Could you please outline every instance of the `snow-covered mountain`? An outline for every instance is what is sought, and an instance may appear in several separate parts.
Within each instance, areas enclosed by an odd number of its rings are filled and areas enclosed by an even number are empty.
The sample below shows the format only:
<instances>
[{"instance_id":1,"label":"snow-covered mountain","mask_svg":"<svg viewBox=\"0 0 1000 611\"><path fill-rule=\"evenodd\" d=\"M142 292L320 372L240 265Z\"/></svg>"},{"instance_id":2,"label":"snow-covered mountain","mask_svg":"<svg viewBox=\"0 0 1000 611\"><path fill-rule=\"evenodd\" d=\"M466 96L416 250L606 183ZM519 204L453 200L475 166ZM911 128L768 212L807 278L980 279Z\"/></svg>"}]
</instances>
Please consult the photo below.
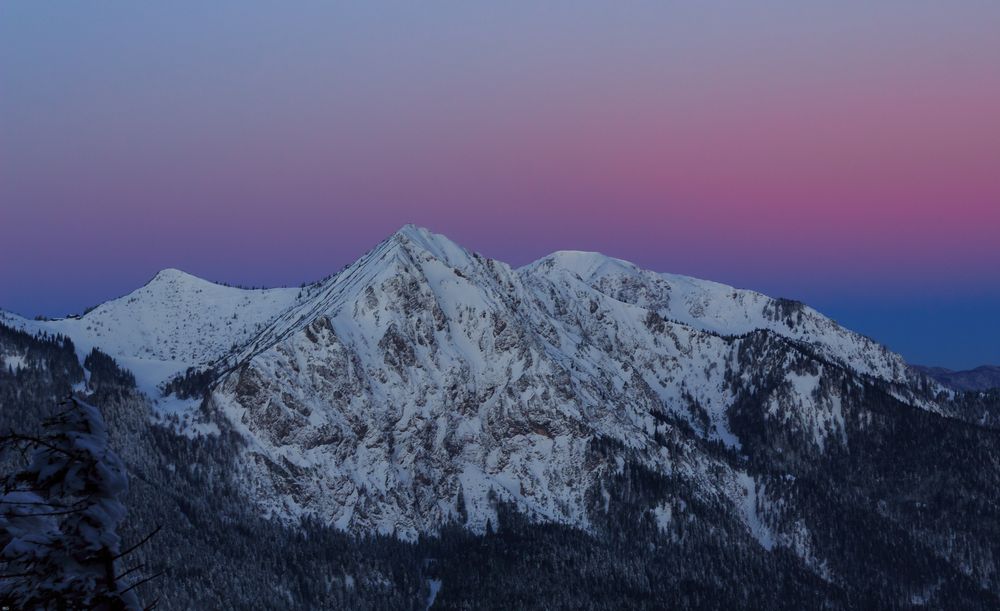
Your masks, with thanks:
<instances>
[{"instance_id":1,"label":"snow-covered mountain","mask_svg":"<svg viewBox=\"0 0 1000 611\"><path fill-rule=\"evenodd\" d=\"M339 274L306 289L246 290L216 285L176 270L164 270L138 291L100 306L78 319L28 321L7 315L6 321L24 329L67 335L83 354L96 346L134 372L142 389L165 405L176 405L159 397L163 382L190 368L214 368L217 374L199 430L235 429L247 439L248 489L268 513L278 517L317 516L347 530L417 535L458 519L479 532L495 517L497 502L511 502L533 518L587 527L587 494L622 462L619 456L597 463L587 459L593 439L613 440L652 470L698 479L717 474L705 489L728 495L738 512L757 484L747 475L692 449L674 456L664 451L660 439L682 421L703 439L739 449L741 440L730 429L731 410L740 396L760 389L759 376L781 376L767 403L774 416L791 421L819 448L844 442L841 396L831 380L850 373L892 385L897 396L933 410L934 403L906 387L915 378L898 355L801 304L702 280L653 272L595 253L560 251L519 269L477 255L425 229L407 225ZM769 543L754 515L746 514L747 527Z\"/></svg>"},{"instance_id":2,"label":"snow-covered mountain","mask_svg":"<svg viewBox=\"0 0 1000 611\"><path fill-rule=\"evenodd\" d=\"M719 283L672 274L660 274L644 270L628 262L591 252L556 252L529 266L522 272L545 275L554 281L560 276L579 279L593 289L620 301L654 311L664 318L700 330L728 336L746 334L756 330L768 330L787 338L807 343L826 357L851 367L861 373L896 382L904 382L908 379L907 368L901 357L869 339L848 330L804 304L784 299L775 299L753 291L735 288Z\"/></svg>"},{"instance_id":3,"label":"snow-covered mountain","mask_svg":"<svg viewBox=\"0 0 1000 611\"><path fill-rule=\"evenodd\" d=\"M931 377L947 387L962 391L983 391L1000 388L1000 366L992 365L984 365L968 370L957 371L939 367L914 366L915 369Z\"/></svg>"},{"instance_id":4,"label":"snow-covered mountain","mask_svg":"<svg viewBox=\"0 0 1000 611\"><path fill-rule=\"evenodd\" d=\"M703 439L739 449L741 441L728 425L739 397L762 390L762 379L779 376L765 402L773 416L789 422L817 448L844 443L841 381L871 379L890 386L896 396L934 410L934 402L906 385L913 375L897 355L800 304L710 282L641 270L628 263L593 253L559 252L520 269L480 256L423 229L407 226L337 275L317 285L218 365L219 376L207 404L211 428L233 429L248 439L246 480L252 496L274 517L317 516L347 530L415 535L457 520L480 532L496 515L497 502L511 502L532 518L588 527L588 494L622 463L621 455L595 463L590 455L594 439L615 440L629 455L657 472L682 474L708 493L724 495L762 542L773 543L743 502L757 486L750 476L691 447L682 452L666 453L661 442L682 423L698 433L696 439L676 439L684 447ZM220 351L204 351L199 364L210 362ZM256 313L278 310L246 306Z\"/></svg>"},{"instance_id":5,"label":"snow-covered mountain","mask_svg":"<svg viewBox=\"0 0 1000 611\"><path fill-rule=\"evenodd\" d=\"M96 346L135 374L143 390L154 399L159 395L159 385L190 367L204 367L246 342L296 301L300 289L250 290L218 285L175 269L165 269L157 274L145 285L127 295L101 304L81 317L39 321L26 319L0 310L0 322L35 333L62 334L73 340L82 358Z\"/></svg>"},{"instance_id":6,"label":"snow-covered mountain","mask_svg":"<svg viewBox=\"0 0 1000 611\"><path fill-rule=\"evenodd\" d=\"M908 367L899 356L802 304L697 279L643 270L627 262L594 253L558 252L518 269L476 254L424 229L406 226L336 275L301 289L245 290L216 285L170 269L130 295L105 303L77 320L31 321L0 312L0 323L33 333L62 334L71 338L81 360L96 347L130 370L150 400L152 425L129 438L145 453L137 468L170 482L182 473L187 491L200 490L225 524L234 504L286 529L328 527L353 534L392 533L409 542L457 526L462 533L483 533L507 519L508 545L539 524L560 523L598 554L613 553L629 580L632 574L621 554L661 562L659 547L714 558L731 553L748 567L765 566L804 581L792 589L824 599L840 587L860 606L885 606L887 584L909 575L913 580L899 590L907 600L945 600L950 592L986 592L986 607L1000 590L991 520L968 521L950 508L972 506L977 515L991 515L997 473L994 395L960 396ZM70 349L58 342L43 349L10 335L0 346L0 374L28 367L37 380L47 380L43 355ZM922 559L913 575L893 565L871 578L869 539ZM147 407L104 387L128 384L105 363L103 388L118 413ZM736 593L744 582L715 563L679 572L683 580L709 574ZM893 563L898 553L875 551L879 563ZM953 590L936 590L945 573ZM558 548L557 558L578 548Z\"/></svg>"}]
</instances>

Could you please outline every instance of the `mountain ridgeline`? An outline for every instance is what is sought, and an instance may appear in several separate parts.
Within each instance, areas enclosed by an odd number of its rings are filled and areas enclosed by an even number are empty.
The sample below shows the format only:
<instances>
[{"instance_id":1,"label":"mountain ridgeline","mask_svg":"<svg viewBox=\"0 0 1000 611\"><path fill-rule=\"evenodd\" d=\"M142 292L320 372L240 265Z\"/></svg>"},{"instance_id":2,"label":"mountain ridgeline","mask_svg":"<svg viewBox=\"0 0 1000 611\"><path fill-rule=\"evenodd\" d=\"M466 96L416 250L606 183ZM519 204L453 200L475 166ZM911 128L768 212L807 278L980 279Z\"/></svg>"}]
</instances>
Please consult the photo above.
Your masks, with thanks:
<instances>
[{"instance_id":1,"label":"mountain ridgeline","mask_svg":"<svg viewBox=\"0 0 1000 611\"><path fill-rule=\"evenodd\" d=\"M973 369L958 371L937 367L914 366L915 368L946 386L961 391L987 391L1000 388L1000 366L984 365Z\"/></svg>"},{"instance_id":2,"label":"mountain ridgeline","mask_svg":"<svg viewBox=\"0 0 1000 611\"><path fill-rule=\"evenodd\" d=\"M59 397L73 391L100 407L131 478L125 536L165 526L138 554L168 575L153 587L165 608L536 608L997 608L1000 600L1000 391L955 391L907 365L899 356L800 303L683 276L655 273L596 253L558 252L520 269L480 256L425 230L408 225L333 277L299 289L247 290L217 285L168 269L132 294L99 306L78 319L38 322L0 313L0 420L5 428L31 429Z\"/></svg>"}]
</instances>

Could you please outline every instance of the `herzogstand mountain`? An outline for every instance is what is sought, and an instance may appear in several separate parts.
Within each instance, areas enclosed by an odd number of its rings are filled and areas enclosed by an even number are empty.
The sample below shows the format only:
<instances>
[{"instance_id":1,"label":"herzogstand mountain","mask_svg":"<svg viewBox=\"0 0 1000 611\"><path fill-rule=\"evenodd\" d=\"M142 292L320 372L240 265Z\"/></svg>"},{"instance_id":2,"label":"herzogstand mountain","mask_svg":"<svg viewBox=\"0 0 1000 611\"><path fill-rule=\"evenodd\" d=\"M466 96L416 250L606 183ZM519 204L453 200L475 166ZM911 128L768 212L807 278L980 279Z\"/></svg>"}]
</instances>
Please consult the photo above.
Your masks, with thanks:
<instances>
[{"instance_id":1,"label":"herzogstand mountain","mask_svg":"<svg viewBox=\"0 0 1000 611\"><path fill-rule=\"evenodd\" d=\"M558 252L519 269L482 257L422 228L406 226L342 272L302 289L246 290L218 285L169 269L132 294L103 304L78 319L31 321L3 313L0 370L34 390L5 394L4 413L16 399L36 410L63 385L106 404L132 466L151 487L136 493L136 522L179 521L160 558L231 576L206 582L195 574L170 581L168 606L204 602L223 607L261 599L260 584L235 575L247 562L241 527L271 534L255 542L262 557L296 546L290 565L261 563L249 572L272 585L273 604L287 606L664 607L993 607L1000 604L1000 404L995 393L959 393L945 388L872 340L851 332L803 304L693 278L656 273L596 253ZM207 559L185 557L182 540L217 541ZM153 509L143 507L156 488L173 500ZM327 541L326 551L307 553L309 541ZM55 333L71 339L71 361Z\"/></svg>"}]
</instances>

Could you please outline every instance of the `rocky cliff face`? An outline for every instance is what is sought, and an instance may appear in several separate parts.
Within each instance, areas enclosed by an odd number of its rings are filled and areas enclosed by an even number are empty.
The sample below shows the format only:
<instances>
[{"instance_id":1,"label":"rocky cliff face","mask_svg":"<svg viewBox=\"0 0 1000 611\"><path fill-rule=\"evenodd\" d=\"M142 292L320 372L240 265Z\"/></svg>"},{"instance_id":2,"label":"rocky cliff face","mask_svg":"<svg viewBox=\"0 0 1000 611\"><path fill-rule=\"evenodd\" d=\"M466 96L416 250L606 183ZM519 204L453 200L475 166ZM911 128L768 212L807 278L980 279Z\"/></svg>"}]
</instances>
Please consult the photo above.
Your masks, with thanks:
<instances>
[{"instance_id":1,"label":"rocky cliff face","mask_svg":"<svg viewBox=\"0 0 1000 611\"><path fill-rule=\"evenodd\" d=\"M560 252L518 270L475 254L425 230L408 226L321 286L226 362L226 370L211 392L212 418L247 437L248 490L274 516L315 515L349 531L392 533L411 538L457 521L480 533L496 516L497 503L509 502L533 519L588 527L602 483L627 461L637 461L654 472L682 477L703 494L721 498L763 544L774 544L746 499L756 497L758 484L737 464L703 448L706 442L737 452L742 442L730 424L740 398L753 395L765 406L766 415L817 452L846 443L844 386L875 381L914 405L937 410L933 392L915 392L904 361L876 343L844 329L804 305L695 279L657 274L593 253ZM618 452L594 452L594 440L611 440Z\"/></svg>"}]
</instances>

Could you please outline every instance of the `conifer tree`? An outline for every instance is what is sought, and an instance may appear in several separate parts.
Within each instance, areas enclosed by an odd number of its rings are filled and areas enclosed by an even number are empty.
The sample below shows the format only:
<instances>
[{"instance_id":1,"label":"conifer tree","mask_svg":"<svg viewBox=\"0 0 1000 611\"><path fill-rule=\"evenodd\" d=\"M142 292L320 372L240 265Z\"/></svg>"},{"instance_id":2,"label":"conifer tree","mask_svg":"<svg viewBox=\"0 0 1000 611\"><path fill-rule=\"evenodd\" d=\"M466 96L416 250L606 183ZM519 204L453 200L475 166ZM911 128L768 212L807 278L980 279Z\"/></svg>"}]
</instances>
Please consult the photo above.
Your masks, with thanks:
<instances>
[{"instance_id":1,"label":"conifer tree","mask_svg":"<svg viewBox=\"0 0 1000 611\"><path fill-rule=\"evenodd\" d=\"M27 465L20 471L6 478L0 498L0 603L15 608L82 608L115 610L140 608L133 587L126 585L118 566L123 555L117 529L126 513L121 499L128 487L125 465L109 447L107 429L100 413L95 407L72 397L61 405L62 411L45 421L45 432L38 437L14 434L0 437L0 447L7 450L18 449L30 455Z\"/></svg>"}]
</instances>

